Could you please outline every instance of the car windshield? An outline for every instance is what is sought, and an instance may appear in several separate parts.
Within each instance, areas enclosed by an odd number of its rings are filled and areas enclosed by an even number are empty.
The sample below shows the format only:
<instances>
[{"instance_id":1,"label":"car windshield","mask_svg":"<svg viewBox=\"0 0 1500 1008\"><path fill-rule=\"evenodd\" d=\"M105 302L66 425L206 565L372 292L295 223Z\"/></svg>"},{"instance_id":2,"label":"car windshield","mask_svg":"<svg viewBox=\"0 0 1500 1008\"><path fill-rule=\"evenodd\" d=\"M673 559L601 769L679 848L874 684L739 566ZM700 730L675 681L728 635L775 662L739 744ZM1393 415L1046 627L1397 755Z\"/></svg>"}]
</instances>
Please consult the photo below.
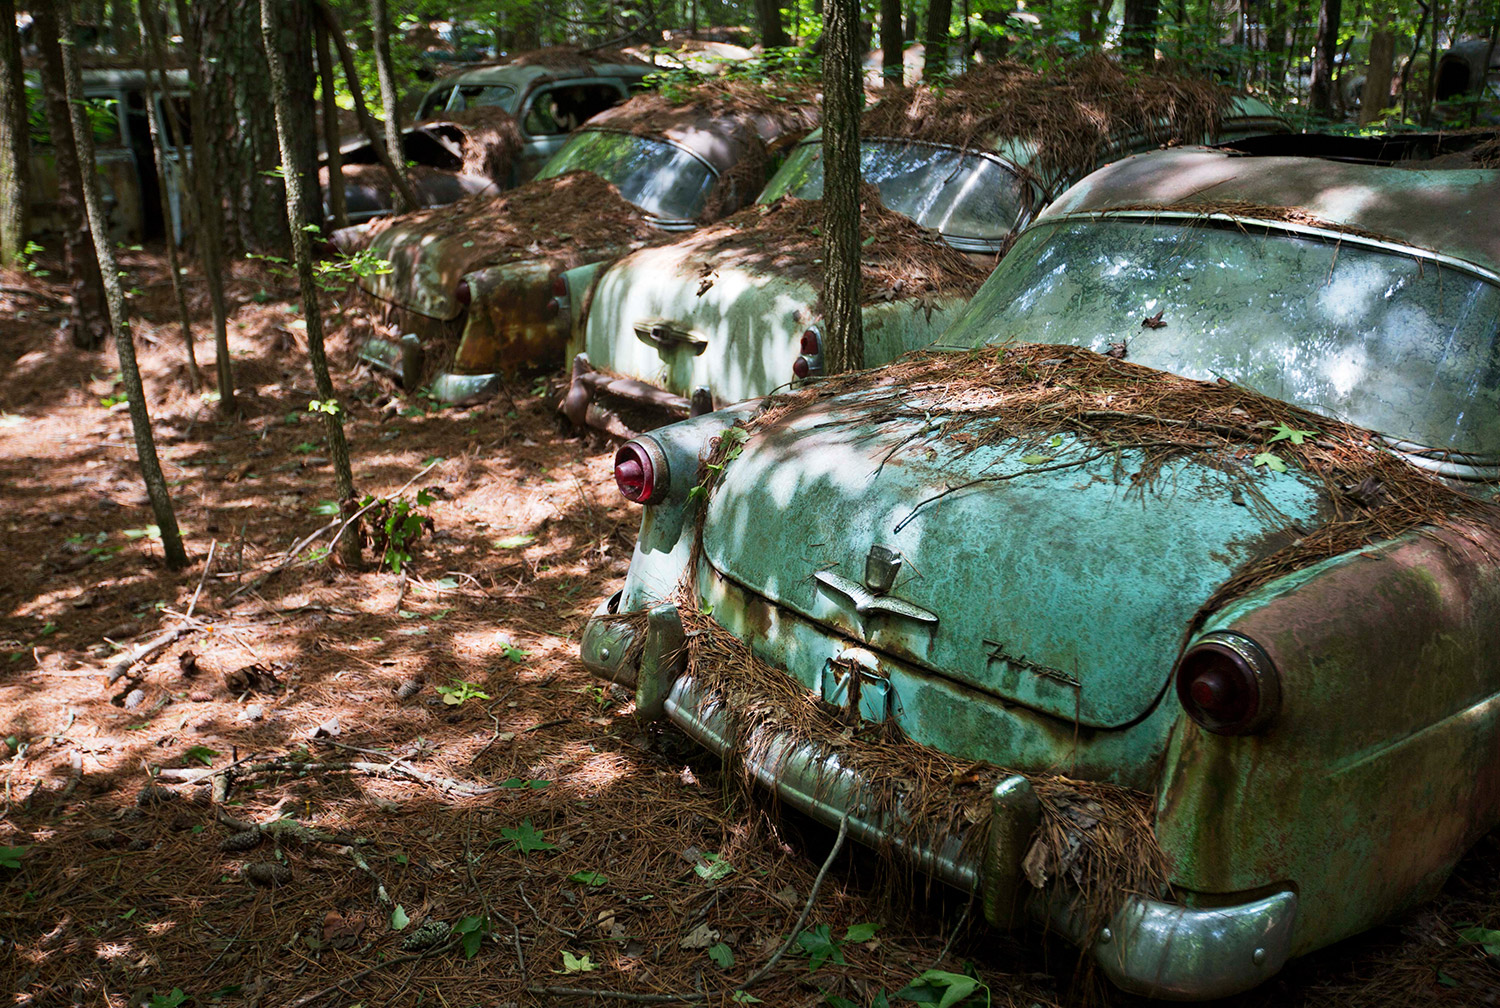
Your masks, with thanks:
<instances>
[{"instance_id":1,"label":"car windshield","mask_svg":"<svg viewBox=\"0 0 1500 1008\"><path fill-rule=\"evenodd\" d=\"M1335 240L1288 231L1167 223L1157 220L1045 221L1025 233L941 340L946 346L969 347L1015 340L1081 345L1102 352L1122 343L1131 362L1202 380L1226 379L1274 397L1366 427L1408 446L1475 456L1472 461L1500 459L1500 287L1464 270L1367 244L1348 236Z\"/></svg>"},{"instance_id":2,"label":"car windshield","mask_svg":"<svg viewBox=\"0 0 1500 1008\"><path fill-rule=\"evenodd\" d=\"M498 107L513 112L515 89L509 85L499 84L463 85L458 88L458 96L448 111L462 111L468 109L482 107Z\"/></svg>"},{"instance_id":3,"label":"car windshield","mask_svg":"<svg viewBox=\"0 0 1500 1008\"><path fill-rule=\"evenodd\" d=\"M971 151L914 141L870 139L861 142L861 171L864 180L878 186L883 204L952 239L991 242L1003 241L1020 220L1025 206L1025 186L1015 173L996 160ZM767 203L788 194L807 199L821 199L824 181L820 143L803 143L771 180L759 199Z\"/></svg>"},{"instance_id":4,"label":"car windshield","mask_svg":"<svg viewBox=\"0 0 1500 1008\"><path fill-rule=\"evenodd\" d=\"M589 129L573 135L539 173L537 178L550 178L576 169L589 171L614 184L623 198L659 220L693 221L703 209L716 176L707 164L685 150L662 140L616 132Z\"/></svg>"}]
</instances>

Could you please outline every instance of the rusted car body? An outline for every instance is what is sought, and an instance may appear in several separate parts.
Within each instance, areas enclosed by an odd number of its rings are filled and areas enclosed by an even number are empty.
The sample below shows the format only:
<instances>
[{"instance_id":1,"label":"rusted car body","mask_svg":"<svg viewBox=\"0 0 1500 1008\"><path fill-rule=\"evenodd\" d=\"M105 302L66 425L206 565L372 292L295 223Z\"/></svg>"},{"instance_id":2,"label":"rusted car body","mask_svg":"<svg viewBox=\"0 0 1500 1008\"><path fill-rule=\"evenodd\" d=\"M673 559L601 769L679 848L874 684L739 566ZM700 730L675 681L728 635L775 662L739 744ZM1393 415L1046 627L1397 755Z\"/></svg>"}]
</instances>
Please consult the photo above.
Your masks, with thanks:
<instances>
[{"instance_id":1,"label":"rusted car body","mask_svg":"<svg viewBox=\"0 0 1500 1008\"><path fill-rule=\"evenodd\" d=\"M168 160L165 166L169 192L160 193L146 107L147 71L138 69L90 69L82 71L83 98L97 111L90 117L94 125L95 155L112 238L138 240L168 233L180 241L184 227L178 178L187 156L186 145L175 133L175 124L187 122L186 94L188 82L185 70L167 72L168 94L163 95L153 74L150 84L154 102L168 135L164 139ZM57 178L50 144L31 144L28 225L34 234L58 232L68 223L57 218ZM175 114L169 114L168 105L175 105Z\"/></svg>"},{"instance_id":2,"label":"rusted car body","mask_svg":"<svg viewBox=\"0 0 1500 1008\"><path fill-rule=\"evenodd\" d=\"M570 48L524 53L511 61L472 68L438 81L422 96L416 124L403 132L403 152L422 206L444 206L466 196L503 191L531 179L562 145L574 128L599 112L619 104L644 87L644 78L658 68L632 58L589 58ZM349 224L390 214L396 206L391 187L367 138L355 137L340 145ZM465 148L477 112L503 113L508 125L503 154L489 172L475 171ZM329 208L326 164L322 173L325 210Z\"/></svg>"},{"instance_id":3,"label":"rusted car body","mask_svg":"<svg viewBox=\"0 0 1500 1008\"><path fill-rule=\"evenodd\" d=\"M754 216L748 211L719 227L732 235L704 233L630 255L596 275L569 275L570 288L592 287L587 317L576 317L570 353L573 377L560 409L574 422L621 435L719 405L762 395L821 369L821 247L775 254L789 239L772 214ZM962 77L935 94L920 119L894 122L878 105L866 111L861 138L862 178L878 187L880 203L936 233L941 241L987 271L1004 254L1016 232L1065 187L1104 161L1158 145L1188 126L1165 119L1142 129L1124 126L1091 150L1055 157L1047 139L1002 132L974 133L958 125L935 141L931 124L957 118L981 100L999 101L982 77L969 86ZM877 365L932 341L950 324L984 275L980 270L969 285L934 283L936 264L919 257L921 242L894 239L873 222L867 202L863 320L866 364ZM821 135L814 133L796 149L758 200L771 206L785 197L819 201L823 187ZM1189 134L1195 142L1284 130L1285 124L1258 100L1227 98L1213 137ZM885 285L868 280L880 262L912 264ZM659 341L652 333L690 333L690 338ZM1066 100L1073 109L1079 101L1069 92Z\"/></svg>"},{"instance_id":4,"label":"rusted car body","mask_svg":"<svg viewBox=\"0 0 1500 1008\"><path fill-rule=\"evenodd\" d=\"M1187 147L1124 159L1087 177L1038 217L932 352L787 396L689 419L627 443L615 457L621 491L647 506L626 583L585 626L581 658L596 675L635 687L638 709L746 762L746 772L790 804L979 895L990 923L1005 927L1021 909L1083 945L1118 986L1157 997L1203 1000L1253 988L1295 957L1354 934L1434 894L1465 849L1500 820L1500 508L1500 234L1493 225L1500 172L1372 163L1363 148L1344 161ZM1044 782L1135 792L1161 857L1162 877L1117 891L1091 926L1078 908L1076 874L1035 872ZM887 779L860 769L862 731L958 767L926 802L870 803ZM745 706L694 644L724 631L780 685L774 703ZM803 696L843 715L782 733L766 715ZM958 809L953 831L922 834L909 809L931 818L960 797L959 779L974 779L985 801ZM1098 806L1069 833L1084 850L1100 826Z\"/></svg>"},{"instance_id":5,"label":"rusted car body","mask_svg":"<svg viewBox=\"0 0 1500 1008\"><path fill-rule=\"evenodd\" d=\"M654 234L689 230L748 204L765 181L770 147L789 131L800 136L809 125L807 107L764 113L730 107L667 106L659 96L646 95L595 117L572 137L533 182L504 197L523 201L574 172L589 172L613 186L625 203L615 207L578 198L554 207L544 224L548 238L523 235L492 249L484 246L465 226L434 234L425 221L397 222L374 236L368 247L391 264L391 272L362 279L365 291L402 310L403 328L450 328L459 332L458 346L431 385L442 401L459 401L491 393L506 376L560 362L569 331L568 292L559 277L569 267L613 259L645 244ZM390 341L370 348L368 357L394 367L401 354ZM641 223L633 229L603 226L600 221L623 210ZM339 238L345 245L358 240L351 232Z\"/></svg>"}]
</instances>

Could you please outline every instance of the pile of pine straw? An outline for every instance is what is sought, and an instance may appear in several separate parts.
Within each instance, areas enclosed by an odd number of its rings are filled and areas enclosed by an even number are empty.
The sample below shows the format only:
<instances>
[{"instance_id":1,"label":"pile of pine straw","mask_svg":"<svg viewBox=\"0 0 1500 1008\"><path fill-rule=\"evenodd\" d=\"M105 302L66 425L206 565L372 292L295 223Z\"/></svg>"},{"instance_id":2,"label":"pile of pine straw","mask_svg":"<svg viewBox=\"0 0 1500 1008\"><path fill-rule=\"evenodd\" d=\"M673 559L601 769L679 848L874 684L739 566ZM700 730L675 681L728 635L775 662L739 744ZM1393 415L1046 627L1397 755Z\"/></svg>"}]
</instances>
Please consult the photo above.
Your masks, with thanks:
<instances>
[{"instance_id":1,"label":"pile of pine straw","mask_svg":"<svg viewBox=\"0 0 1500 1008\"><path fill-rule=\"evenodd\" d=\"M443 241L443 255L457 273L525 258L552 257L564 270L596 260L602 251L642 243L660 234L646 222L643 212L621 197L616 186L589 172L577 171L541 180L535 180L499 196L477 195L446 205L373 221L365 234L365 242L391 227Z\"/></svg>"},{"instance_id":2,"label":"pile of pine straw","mask_svg":"<svg viewBox=\"0 0 1500 1008\"><path fill-rule=\"evenodd\" d=\"M927 424L932 436L972 450L1014 439L1018 452L1037 448L1059 432L1073 435L1084 447L1068 465L1139 451L1142 461L1131 482L1143 488L1169 459L1199 458L1242 480L1247 498L1258 498L1252 456L1268 450L1322 484L1326 521L1311 530L1296 529L1287 546L1253 561L1219 588L1198 614L1193 626L1233 597L1316 561L1426 525L1458 520L1500 521L1500 508L1454 489L1385 449L1377 435L1231 384L1191 380L1073 346L1017 343L965 352L918 351L880 370L845 374L770 400L765 410L746 424L750 437L833 397L847 396L862 425ZM731 715L735 751L763 760L772 734L804 741L858 772L876 792L863 797L867 805L901 823L903 841L935 849L945 838L960 837L966 848L983 843L989 788L1014 771L965 760L913 742L888 724L851 732L844 717L786 673L758 659L746 644L713 621L689 598L681 608L688 631L687 670ZM1128 893L1159 894L1166 881L1166 860L1153 835L1151 796L1111 784L1027 771L1043 808L1043 822L1025 862L1028 881L1070 901L1089 936L1098 932ZM710 496L741 438L719 437L698 473ZM1279 427L1316 433L1301 440L1269 441ZM701 506L694 564L702 540Z\"/></svg>"},{"instance_id":3,"label":"pile of pine straw","mask_svg":"<svg viewBox=\"0 0 1500 1008\"><path fill-rule=\"evenodd\" d=\"M520 151L523 142L516 119L503 109L491 106L479 106L422 122L419 127L440 127L449 123L461 129L462 172L487 177L502 185L508 184L513 160Z\"/></svg>"},{"instance_id":4,"label":"pile of pine straw","mask_svg":"<svg viewBox=\"0 0 1500 1008\"><path fill-rule=\"evenodd\" d=\"M1311 529L1289 526L1290 544L1251 562L1222 585L1204 605L1190 630L1228 601L1276 578L1319 561L1423 526L1461 520L1500 522L1500 507L1457 489L1390 451L1378 434L1227 382L1196 381L1071 345L1009 343L962 352L918 351L882 369L844 374L772 399L750 426L753 432L831 397L855 393L864 424L921 421L935 424L935 436L975 449L1013 439L1026 451L1058 433L1071 434L1089 450L1078 455L1078 465L1104 454L1138 451L1144 460L1132 483L1143 488L1169 459L1198 458L1241 480L1247 499L1259 499L1255 484L1264 477L1250 460L1270 450L1289 467L1307 473L1321 488L1325 521ZM1289 438L1270 443L1277 427L1316 433L1297 442Z\"/></svg>"},{"instance_id":5,"label":"pile of pine straw","mask_svg":"<svg viewBox=\"0 0 1500 1008\"><path fill-rule=\"evenodd\" d=\"M937 89L923 86L882 90L880 102L862 114L862 136L902 138L932 143L989 150L999 143L1016 137L1037 146L1030 172L1044 181L1060 173L1074 175L1089 172L1111 149L1130 137L1156 144L1196 141L1216 134L1221 116L1235 93L1208 80L1175 73L1137 71L1097 53L1063 62L1045 76L1019 63L1001 62L977 67Z\"/></svg>"},{"instance_id":6,"label":"pile of pine straw","mask_svg":"<svg viewBox=\"0 0 1500 1008\"><path fill-rule=\"evenodd\" d=\"M861 186L861 232L866 236L861 251L860 303L869 304L893 300L972 297L990 271L944 243L937 233L882 205L877 187L866 183ZM787 196L772 203L754 205L680 242L702 278L700 295L712 287L715 270L725 266L743 266L806 281L822 297L823 285L823 201Z\"/></svg>"}]
</instances>

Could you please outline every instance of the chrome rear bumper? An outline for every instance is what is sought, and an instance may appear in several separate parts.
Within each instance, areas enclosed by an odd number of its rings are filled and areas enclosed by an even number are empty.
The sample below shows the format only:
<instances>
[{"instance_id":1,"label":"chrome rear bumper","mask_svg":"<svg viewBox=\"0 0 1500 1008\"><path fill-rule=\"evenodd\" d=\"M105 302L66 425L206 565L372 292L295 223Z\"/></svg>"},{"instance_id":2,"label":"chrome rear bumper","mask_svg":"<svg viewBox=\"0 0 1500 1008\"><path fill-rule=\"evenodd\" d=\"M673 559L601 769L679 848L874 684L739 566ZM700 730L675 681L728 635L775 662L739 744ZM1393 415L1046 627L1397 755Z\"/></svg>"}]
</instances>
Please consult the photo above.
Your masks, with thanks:
<instances>
[{"instance_id":1,"label":"chrome rear bumper","mask_svg":"<svg viewBox=\"0 0 1500 1008\"><path fill-rule=\"evenodd\" d=\"M831 826L847 819L849 835L870 845L891 844L903 850L917 866L956 887L979 895L988 922L1003 927L1014 925L1023 912L1079 945L1086 937L1081 919L1069 912L1067 898L1048 898L1027 883L1020 867L1038 822L1038 802L1026 777L1010 776L998 781L991 793L989 827L983 845L967 843L965 835L953 835L932 846L915 848L903 839L902 812L871 809L863 798L872 791L854 770L840 764L837 755L805 741L778 736L760 740L755 760L740 752L749 773L786 803ZM1159 998L1192 1001L1222 997L1253 988L1279 971L1288 958L1297 911L1297 894L1288 890L1235 904L1209 908L1191 907L1129 894L1089 949L1107 976L1122 990ZM712 751L725 756L734 746L728 713L684 671L683 629L675 606L659 605L648 612L644 627L611 619L618 596L602 604L584 628L580 657L593 674L636 689L638 715L653 720L665 717Z\"/></svg>"}]
</instances>

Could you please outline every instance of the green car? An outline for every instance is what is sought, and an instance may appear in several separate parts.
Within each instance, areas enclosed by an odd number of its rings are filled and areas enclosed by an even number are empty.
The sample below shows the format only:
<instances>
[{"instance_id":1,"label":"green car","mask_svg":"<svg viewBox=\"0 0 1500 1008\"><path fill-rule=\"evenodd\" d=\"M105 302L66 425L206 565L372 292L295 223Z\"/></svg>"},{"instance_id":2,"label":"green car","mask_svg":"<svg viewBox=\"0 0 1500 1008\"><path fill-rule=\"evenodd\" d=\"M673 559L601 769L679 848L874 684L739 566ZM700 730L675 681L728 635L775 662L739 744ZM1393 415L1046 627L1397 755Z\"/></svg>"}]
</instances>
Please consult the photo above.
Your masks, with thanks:
<instances>
[{"instance_id":1,"label":"green car","mask_svg":"<svg viewBox=\"0 0 1500 1008\"><path fill-rule=\"evenodd\" d=\"M646 507L624 588L600 606L582 634L582 661L596 675L635 687L638 714L674 723L790 804L977 896L997 927L1030 916L1082 945L1118 986L1177 1000L1222 997L1263 983L1288 960L1356 933L1434 894L1465 850L1500 820L1500 508L1500 230L1500 171L1449 167L1473 138L1285 139L1258 155L1191 146L1124 159L1083 179L1026 230L937 348L780 397L686 420L625 443L615 458L621 492ZM1325 156L1293 156L1303 142Z\"/></svg>"},{"instance_id":2,"label":"green car","mask_svg":"<svg viewBox=\"0 0 1500 1008\"><path fill-rule=\"evenodd\" d=\"M860 142L862 177L879 191L863 199L863 324L867 363L877 365L930 343L948 327L1029 219L1071 184L1106 161L1175 140L1224 140L1286 129L1262 102L1167 75L1144 75L1128 83L1119 66L1090 58L1050 78L1008 63L975 70L938 88L896 88L863 113ZM597 427L623 437L669 420L760 395L822 371L821 208L823 181L821 133L815 132L799 145L751 208L691 236L633 253L597 272L588 268L567 275L569 289L590 292L575 299L570 387L560 408L576 425Z\"/></svg>"}]
</instances>

